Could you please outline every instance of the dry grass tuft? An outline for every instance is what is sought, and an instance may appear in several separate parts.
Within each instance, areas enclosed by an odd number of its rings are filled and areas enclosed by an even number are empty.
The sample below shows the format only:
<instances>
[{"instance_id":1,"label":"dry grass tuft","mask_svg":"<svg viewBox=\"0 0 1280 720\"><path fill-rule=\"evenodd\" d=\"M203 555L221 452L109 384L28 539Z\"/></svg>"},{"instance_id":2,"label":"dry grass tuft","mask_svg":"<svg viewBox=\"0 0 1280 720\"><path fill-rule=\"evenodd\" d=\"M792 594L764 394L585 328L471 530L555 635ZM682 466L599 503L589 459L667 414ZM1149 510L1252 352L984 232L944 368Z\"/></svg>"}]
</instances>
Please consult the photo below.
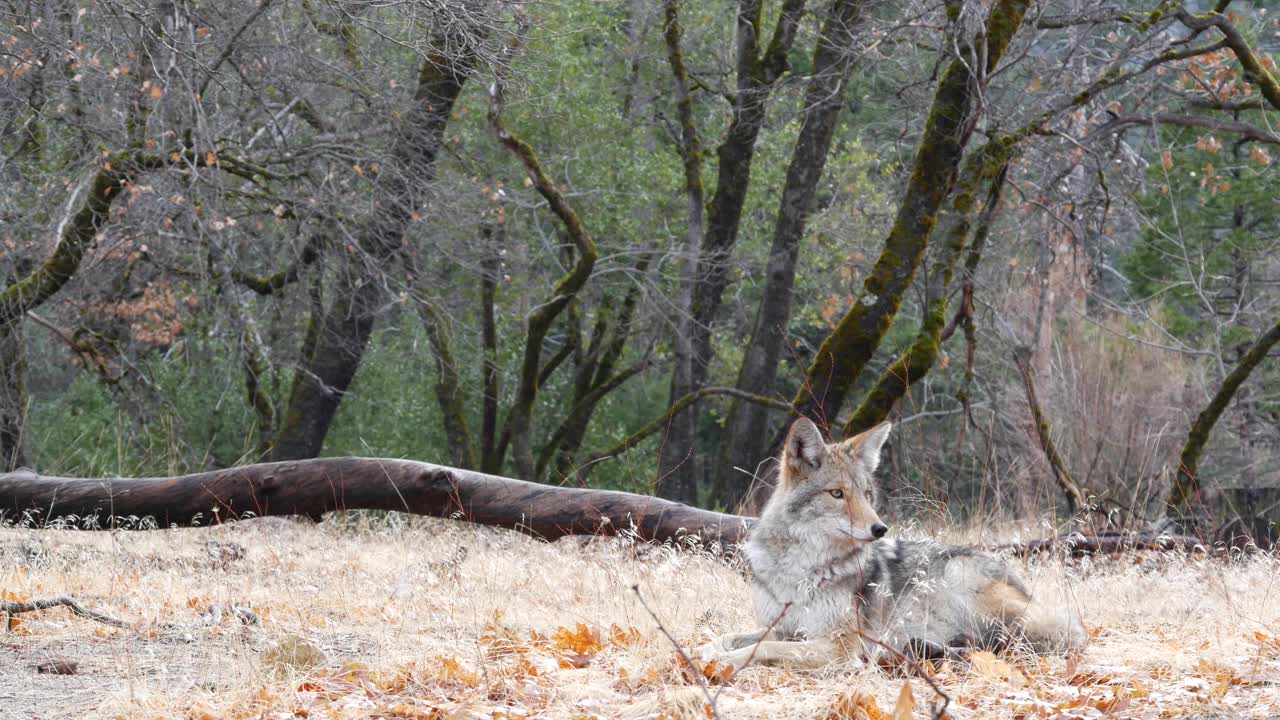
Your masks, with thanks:
<instances>
[{"instance_id":1,"label":"dry grass tuft","mask_svg":"<svg viewBox=\"0 0 1280 720\"><path fill-rule=\"evenodd\" d=\"M267 518L222 528L138 533L0 530L0 592L6 600L69 594L85 605L138 623L134 628L113 629L58 609L20 616L21 623L0 635L0 718L514 718L704 716L706 702L699 685L630 589L635 584L670 633L689 646L716 634L753 628L748 582L739 570L711 557L608 540L537 542L515 534L444 521L394 517L386 521L354 519L314 526ZM952 717L1171 717L1193 708L1213 707L1259 717L1280 713L1280 561L1262 556L1231 561L1134 556L1062 567L1052 562L1027 566L1033 584L1079 604L1095 639L1081 658L993 658L939 669L938 681L953 699ZM722 717L844 717L850 712L891 717L914 701L914 717L927 717L928 687L917 679L905 693L902 680L875 670L846 666L813 673L751 667L731 677L714 667L705 675ZM62 659L77 663L76 675L37 673L35 666Z\"/></svg>"}]
</instances>

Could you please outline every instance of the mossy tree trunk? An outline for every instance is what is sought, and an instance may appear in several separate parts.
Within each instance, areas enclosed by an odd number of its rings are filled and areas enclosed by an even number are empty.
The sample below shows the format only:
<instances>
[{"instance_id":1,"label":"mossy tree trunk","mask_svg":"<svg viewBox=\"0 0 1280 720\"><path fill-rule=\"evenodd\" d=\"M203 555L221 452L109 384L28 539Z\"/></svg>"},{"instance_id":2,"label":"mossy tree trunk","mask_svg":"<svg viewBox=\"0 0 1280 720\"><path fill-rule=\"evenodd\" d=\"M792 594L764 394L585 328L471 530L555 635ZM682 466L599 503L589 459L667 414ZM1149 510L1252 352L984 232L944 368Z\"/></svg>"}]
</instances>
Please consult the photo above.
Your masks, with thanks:
<instances>
[{"instance_id":1,"label":"mossy tree trunk","mask_svg":"<svg viewBox=\"0 0 1280 720\"><path fill-rule=\"evenodd\" d=\"M745 393L772 396L779 361L786 341L799 247L844 102L849 75L854 62L854 35L863 7L863 0L833 0L817 40L813 73L805 94L803 121L789 164L778 211L772 246L767 264L765 286L736 386ZM767 434L768 407L736 399L732 404L714 479L714 499L733 509L746 493L759 456L759 440Z\"/></svg>"},{"instance_id":2,"label":"mossy tree trunk","mask_svg":"<svg viewBox=\"0 0 1280 720\"><path fill-rule=\"evenodd\" d=\"M453 345L447 320L431 300L420 296L414 301L436 363L437 379L434 389L441 415L446 438L446 445L451 462L458 467L468 469L477 469L478 460L473 439L467 423L466 398L453 349Z\"/></svg>"},{"instance_id":3,"label":"mossy tree trunk","mask_svg":"<svg viewBox=\"0 0 1280 720\"><path fill-rule=\"evenodd\" d=\"M1167 503L1173 511L1185 518L1190 518L1191 503L1200 487L1198 464L1214 427L1240 388L1254 370L1267 358L1268 354L1280 341L1280 320L1251 346L1224 380L1209 403L1199 414L1190 429L1179 459L1179 465Z\"/></svg>"},{"instance_id":4,"label":"mossy tree trunk","mask_svg":"<svg viewBox=\"0 0 1280 720\"><path fill-rule=\"evenodd\" d=\"M942 204L952 190L964 151L980 113L978 98L1022 24L1030 4L1028 0L999 0L990 9L982 33L970 44L961 46L939 81L909 179L888 237L858 296L819 349L792 404L798 413L824 423L835 418L851 387L874 354L894 320L930 240ZM771 454L781 445L781 435L768 446ZM985 54L985 64L974 61L983 56L972 48L981 48Z\"/></svg>"},{"instance_id":5,"label":"mossy tree trunk","mask_svg":"<svg viewBox=\"0 0 1280 720\"><path fill-rule=\"evenodd\" d=\"M1280 110L1280 83L1268 68L1265 57L1260 57L1254 50L1228 14L1224 14L1226 3L1218 3L1218 8L1204 14L1196 15L1179 7L1175 13L1179 21L1188 28L1196 31L1205 30L1211 27L1217 28L1224 36L1223 43L1230 48L1242 65L1244 79L1259 88L1260 93L1273 108Z\"/></svg>"},{"instance_id":6,"label":"mossy tree trunk","mask_svg":"<svg viewBox=\"0 0 1280 720\"><path fill-rule=\"evenodd\" d=\"M596 309L597 317L586 343L581 345L573 352L575 369L573 387L568 413L552 432L539 454L536 469L536 479L557 482L568 477L571 473L592 417L599 404L606 396L650 366L647 357L623 368L617 367L626 348L641 295L640 285L633 285L625 294L615 314L607 312L608 302ZM643 276L649 267L649 256L644 256L635 265L635 276Z\"/></svg>"},{"instance_id":7,"label":"mossy tree trunk","mask_svg":"<svg viewBox=\"0 0 1280 720\"><path fill-rule=\"evenodd\" d=\"M695 358L694 337L700 330L692 312L694 293L698 283L698 253L704 242L705 208L701 140L695 121L693 98L684 54L679 0L664 0L664 34L681 132L679 150L683 164L687 205L685 242L680 250L684 256L678 307L680 312L672 339L673 350L671 400L681 397L696 387L699 374L705 379L705 365ZM663 497L686 503L696 500L697 464L693 448L696 437L696 414L691 412L677 414L670 419L667 442L660 445L658 492Z\"/></svg>"},{"instance_id":8,"label":"mossy tree trunk","mask_svg":"<svg viewBox=\"0 0 1280 720\"><path fill-rule=\"evenodd\" d=\"M450 322L432 297L431 285L423 275L415 253L407 250L402 256L405 264L414 306L421 321L436 367L436 380L434 392L441 414L447 450L451 463L460 468L478 469L480 461L475 442L467 420L467 399L454 349ZM480 234L488 240L489 232L486 226Z\"/></svg>"},{"instance_id":9,"label":"mossy tree trunk","mask_svg":"<svg viewBox=\"0 0 1280 720\"><path fill-rule=\"evenodd\" d=\"M481 232L486 246L481 260L480 291L481 334L483 358L482 372L481 463L480 468L486 473L497 473L501 470L502 459L498 454L499 370L497 355L496 293L501 264L498 248L505 236L500 227L497 233L485 225Z\"/></svg>"},{"instance_id":10,"label":"mossy tree trunk","mask_svg":"<svg viewBox=\"0 0 1280 720\"><path fill-rule=\"evenodd\" d=\"M47 260L28 275L7 286L0 294L0 326L6 326L20 320L25 313L41 305L62 288L76 273L86 252L109 218L111 205L120 194L120 190L140 172L160 166L165 162L162 158L121 153L107 157L83 190L85 196L77 211L67 219L53 252Z\"/></svg>"},{"instance_id":11,"label":"mossy tree trunk","mask_svg":"<svg viewBox=\"0 0 1280 720\"><path fill-rule=\"evenodd\" d=\"M558 361L554 358L545 366L542 360L543 345L551 326L575 300L590 278L597 258L596 245L580 218L551 178L545 172L532 147L507 129L501 121L501 88L496 85L491 94L489 120L500 143L519 159L533 185L560 221L572 244L572 252L576 259L545 299L537 303L526 319L525 345L515 400L508 413L496 452L500 460L509 446L514 466L522 477L535 477L537 467L530 438L535 402L543 380Z\"/></svg>"},{"instance_id":12,"label":"mossy tree trunk","mask_svg":"<svg viewBox=\"0 0 1280 720\"><path fill-rule=\"evenodd\" d=\"M948 302L954 270L967 244L969 249L963 271L970 279L976 271L998 207L1007 172L1012 143L994 141L971 155L951 201L952 218L942 249L933 270L926 279L924 318L920 329L912 343L883 372L843 427L844 436L850 437L873 427L886 419L910 387L930 371L939 356L948 324ZM974 226L977 195L984 183L989 187L985 202ZM968 242L971 228L973 240Z\"/></svg>"},{"instance_id":13,"label":"mossy tree trunk","mask_svg":"<svg viewBox=\"0 0 1280 720\"><path fill-rule=\"evenodd\" d=\"M385 274L399 251L406 231L426 185L434 175L435 162L452 109L475 63L475 47L456 48L457 40L440 36L433 43L438 50L423 59L412 107L406 111L390 160L379 175L373 194L371 214L357 244L355 256L346 258L331 300L321 317L311 319L315 341L295 374L284 422L268 457L273 461L317 457L339 404L363 359L379 310L385 300Z\"/></svg>"},{"instance_id":14,"label":"mossy tree trunk","mask_svg":"<svg viewBox=\"0 0 1280 720\"><path fill-rule=\"evenodd\" d=\"M25 355L22 340L22 326L24 315L47 301L67 284L79 269L86 252L109 219L112 203L122 194L121 189L141 172L163 165L164 159L119 152L105 158L90 180L76 192L84 194L77 210L66 219L52 254L42 264L0 290L0 467L7 469L27 462L24 451L26 394L25 389Z\"/></svg>"},{"instance_id":15,"label":"mossy tree trunk","mask_svg":"<svg viewBox=\"0 0 1280 720\"><path fill-rule=\"evenodd\" d=\"M7 326L0 326L0 472L11 471L16 468L28 465L25 449L25 413L26 407L25 376L25 349L22 337L22 323L13 323Z\"/></svg>"},{"instance_id":16,"label":"mossy tree trunk","mask_svg":"<svg viewBox=\"0 0 1280 720\"><path fill-rule=\"evenodd\" d=\"M736 241L750 181L756 141L765 122L768 99L778 79L788 70L787 60L806 6L805 0L784 0L767 45L761 45L764 25L764 0L739 0L736 18L736 83L729 126L720 145L716 149L717 165L716 186L706 210L706 223L689 294L690 306L680 309L687 314L689 363L676 365L669 397L669 407L704 386L713 356L711 331L729 281L730 260ZM672 425L665 430L656 491L661 497L693 501L700 475L695 446L695 411L672 416Z\"/></svg>"},{"instance_id":17,"label":"mossy tree trunk","mask_svg":"<svg viewBox=\"0 0 1280 720\"><path fill-rule=\"evenodd\" d=\"M259 334L258 328L247 302L240 295L240 287L234 280L233 274L219 251L211 246L209 264L217 283L218 292L226 299L231 320L238 326L240 337L241 366L244 372L244 384L247 403L254 412L259 440L253 454L255 459L264 457L273 445L277 411L269 386L269 359Z\"/></svg>"},{"instance_id":18,"label":"mossy tree trunk","mask_svg":"<svg viewBox=\"0 0 1280 720\"><path fill-rule=\"evenodd\" d=\"M1085 507L1085 497L1067 469L1066 464L1052 438L1051 428L1038 397L1035 384L1032 362L1034 351L1030 346L1019 346L1014 349L1013 357L1021 378L1029 409L1032 414L1033 433L1039 444L1056 483L1067 501L1070 516L1074 516Z\"/></svg>"}]
</instances>

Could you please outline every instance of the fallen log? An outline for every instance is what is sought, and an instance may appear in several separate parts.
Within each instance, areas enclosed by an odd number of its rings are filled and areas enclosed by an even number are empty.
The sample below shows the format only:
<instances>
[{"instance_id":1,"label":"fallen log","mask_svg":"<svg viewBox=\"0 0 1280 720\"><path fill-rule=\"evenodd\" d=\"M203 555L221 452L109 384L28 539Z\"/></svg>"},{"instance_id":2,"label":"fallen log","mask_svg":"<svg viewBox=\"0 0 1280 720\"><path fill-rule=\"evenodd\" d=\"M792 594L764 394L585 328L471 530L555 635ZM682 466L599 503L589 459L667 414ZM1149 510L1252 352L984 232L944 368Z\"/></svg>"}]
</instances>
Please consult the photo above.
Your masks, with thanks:
<instances>
[{"instance_id":1,"label":"fallen log","mask_svg":"<svg viewBox=\"0 0 1280 720\"><path fill-rule=\"evenodd\" d=\"M301 515L319 519L324 512L355 509L400 511L507 528L548 540L574 535L632 535L649 543L697 538L704 546L741 544L755 519L705 510L658 498L626 492L554 486L409 460L348 457L257 464L173 477L84 479L45 476L26 469L0 474L0 522L39 527L61 524L86 529L143 529L216 525L256 516ZM1077 557L1088 554L1112 554L1133 550L1191 550L1204 545L1192 536L1145 533L1068 536L992 546L988 549L1023 555L1059 551Z\"/></svg>"},{"instance_id":2,"label":"fallen log","mask_svg":"<svg viewBox=\"0 0 1280 720\"><path fill-rule=\"evenodd\" d=\"M552 486L409 460L346 457L249 465L174 477L81 479L45 476L26 469L0 474L0 520L40 527L59 522L89 529L135 529L202 526L265 515L304 515L318 519L323 512L358 509L400 511L503 527L548 540L570 535L615 535L632 533L641 540L659 542L697 536L704 545L741 543L752 519L704 510L665 500L626 492Z\"/></svg>"},{"instance_id":3,"label":"fallen log","mask_svg":"<svg viewBox=\"0 0 1280 720\"><path fill-rule=\"evenodd\" d=\"M1072 557L1081 557L1094 554L1116 554L1134 550L1151 550L1166 551L1177 550L1188 552L1198 549L1205 551L1210 549L1198 538L1191 536L1148 533L1107 533L1095 535L1086 535L1075 533L1064 537L1040 539L996 545L991 550L1024 556L1048 552L1062 552Z\"/></svg>"}]
</instances>

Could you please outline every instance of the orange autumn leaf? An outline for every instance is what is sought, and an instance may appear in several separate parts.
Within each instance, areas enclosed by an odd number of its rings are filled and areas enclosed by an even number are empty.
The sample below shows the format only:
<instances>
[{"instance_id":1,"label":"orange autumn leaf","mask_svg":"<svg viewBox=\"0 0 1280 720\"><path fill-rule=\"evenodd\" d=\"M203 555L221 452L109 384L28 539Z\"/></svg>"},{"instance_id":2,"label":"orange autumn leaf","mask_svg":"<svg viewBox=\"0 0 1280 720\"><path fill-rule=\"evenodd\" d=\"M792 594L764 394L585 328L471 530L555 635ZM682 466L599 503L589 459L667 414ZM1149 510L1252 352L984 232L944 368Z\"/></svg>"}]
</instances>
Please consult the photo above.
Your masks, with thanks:
<instances>
[{"instance_id":1,"label":"orange autumn leaf","mask_svg":"<svg viewBox=\"0 0 1280 720\"><path fill-rule=\"evenodd\" d=\"M1221 150L1223 146L1222 142L1212 135L1200 136L1197 141L1197 148L1211 154L1215 154Z\"/></svg>"},{"instance_id":2,"label":"orange autumn leaf","mask_svg":"<svg viewBox=\"0 0 1280 720\"><path fill-rule=\"evenodd\" d=\"M640 645L643 641L643 637L639 630L633 627L624 629L615 624L610 626L609 635L609 640L610 644L622 647L630 647Z\"/></svg>"},{"instance_id":3,"label":"orange autumn leaf","mask_svg":"<svg viewBox=\"0 0 1280 720\"><path fill-rule=\"evenodd\" d=\"M186 720L222 720L225 716L215 711L202 703L196 703L189 708L186 715Z\"/></svg>"},{"instance_id":4,"label":"orange autumn leaf","mask_svg":"<svg viewBox=\"0 0 1280 720\"><path fill-rule=\"evenodd\" d=\"M1018 668L1007 662L996 657L992 652L980 651L970 654L970 668L975 674L996 680L1003 680L1016 687L1024 687L1029 684L1030 679L1022 669Z\"/></svg>"},{"instance_id":5,"label":"orange autumn leaf","mask_svg":"<svg viewBox=\"0 0 1280 720\"><path fill-rule=\"evenodd\" d=\"M428 708L419 708L403 703L398 703L378 711L379 715L391 718L406 718L412 720L443 720L450 716L439 708L434 707Z\"/></svg>"},{"instance_id":6,"label":"orange autumn leaf","mask_svg":"<svg viewBox=\"0 0 1280 720\"><path fill-rule=\"evenodd\" d=\"M686 658L683 654L677 653L674 657L674 663L677 669L676 675L681 682L691 685L726 685L731 681L737 669L732 665L720 665L714 659L704 664L693 658Z\"/></svg>"},{"instance_id":7,"label":"orange autumn leaf","mask_svg":"<svg viewBox=\"0 0 1280 720\"><path fill-rule=\"evenodd\" d=\"M557 629L553 634L551 639L556 648L564 651L568 651L578 655L589 656L596 654L605 648L599 633L593 630L583 623L579 623L573 631L563 627Z\"/></svg>"},{"instance_id":8,"label":"orange autumn leaf","mask_svg":"<svg viewBox=\"0 0 1280 720\"><path fill-rule=\"evenodd\" d=\"M899 694L898 698L891 716L892 720L912 720L913 716L913 709L915 703L910 683L904 682Z\"/></svg>"},{"instance_id":9,"label":"orange autumn leaf","mask_svg":"<svg viewBox=\"0 0 1280 720\"><path fill-rule=\"evenodd\" d=\"M874 697L868 694L858 692L841 694L833 703L824 716L822 720L890 720L888 716L880 709Z\"/></svg>"}]
</instances>

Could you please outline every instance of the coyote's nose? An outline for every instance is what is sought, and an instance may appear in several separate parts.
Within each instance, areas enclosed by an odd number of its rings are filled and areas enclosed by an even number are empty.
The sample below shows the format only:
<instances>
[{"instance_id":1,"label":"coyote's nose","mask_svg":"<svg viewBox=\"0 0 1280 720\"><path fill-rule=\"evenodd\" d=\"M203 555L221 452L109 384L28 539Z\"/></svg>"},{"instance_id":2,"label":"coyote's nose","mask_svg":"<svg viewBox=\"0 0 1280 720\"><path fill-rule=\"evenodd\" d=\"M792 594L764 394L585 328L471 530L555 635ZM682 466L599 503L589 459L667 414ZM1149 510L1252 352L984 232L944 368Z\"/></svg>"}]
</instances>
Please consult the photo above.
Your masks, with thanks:
<instances>
[{"instance_id":1,"label":"coyote's nose","mask_svg":"<svg viewBox=\"0 0 1280 720\"><path fill-rule=\"evenodd\" d=\"M880 539L886 534L888 530L887 526L882 523L876 522L870 529L871 533L875 539Z\"/></svg>"}]
</instances>

